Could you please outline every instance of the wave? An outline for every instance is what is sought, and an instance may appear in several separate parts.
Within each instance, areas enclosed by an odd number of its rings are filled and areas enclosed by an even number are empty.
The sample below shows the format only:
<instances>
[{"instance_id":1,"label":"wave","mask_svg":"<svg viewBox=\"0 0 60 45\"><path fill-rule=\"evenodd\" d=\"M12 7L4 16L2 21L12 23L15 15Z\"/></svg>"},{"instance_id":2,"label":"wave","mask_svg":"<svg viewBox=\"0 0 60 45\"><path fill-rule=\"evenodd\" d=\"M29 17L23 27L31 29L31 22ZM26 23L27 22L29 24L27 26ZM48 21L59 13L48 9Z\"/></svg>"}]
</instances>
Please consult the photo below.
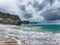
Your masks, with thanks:
<instances>
[{"instance_id":1,"label":"wave","mask_svg":"<svg viewBox=\"0 0 60 45\"><path fill-rule=\"evenodd\" d=\"M0 25L0 35L2 35L10 38L13 39L18 40L16 41L20 44L18 45L58 45L59 44L60 45L60 33L47 32L39 32L29 31L23 30L22 31L23 27L21 29L21 26L8 25Z\"/></svg>"}]
</instances>

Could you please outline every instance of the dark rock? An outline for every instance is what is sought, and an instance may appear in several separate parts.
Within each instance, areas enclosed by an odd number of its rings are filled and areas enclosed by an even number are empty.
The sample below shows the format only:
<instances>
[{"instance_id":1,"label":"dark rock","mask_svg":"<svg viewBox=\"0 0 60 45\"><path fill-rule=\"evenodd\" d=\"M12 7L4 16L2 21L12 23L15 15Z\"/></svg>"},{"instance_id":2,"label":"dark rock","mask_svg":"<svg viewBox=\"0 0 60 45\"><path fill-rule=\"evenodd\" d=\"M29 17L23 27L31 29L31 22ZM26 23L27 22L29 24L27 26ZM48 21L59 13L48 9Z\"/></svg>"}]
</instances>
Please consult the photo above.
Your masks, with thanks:
<instances>
[{"instance_id":1,"label":"dark rock","mask_svg":"<svg viewBox=\"0 0 60 45\"><path fill-rule=\"evenodd\" d=\"M29 24L31 22L27 21L21 21L22 24Z\"/></svg>"},{"instance_id":2,"label":"dark rock","mask_svg":"<svg viewBox=\"0 0 60 45\"><path fill-rule=\"evenodd\" d=\"M37 24L37 22L30 22L30 24Z\"/></svg>"},{"instance_id":3,"label":"dark rock","mask_svg":"<svg viewBox=\"0 0 60 45\"><path fill-rule=\"evenodd\" d=\"M0 24L6 24L17 25L21 25L21 18L20 20L19 16L15 15L7 14L9 13L4 13L0 12Z\"/></svg>"},{"instance_id":4,"label":"dark rock","mask_svg":"<svg viewBox=\"0 0 60 45\"><path fill-rule=\"evenodd\" d=\"M33 22L27 21L21 21L22 24L37 24L37 22Z\"/></svg>"}]
</instances>

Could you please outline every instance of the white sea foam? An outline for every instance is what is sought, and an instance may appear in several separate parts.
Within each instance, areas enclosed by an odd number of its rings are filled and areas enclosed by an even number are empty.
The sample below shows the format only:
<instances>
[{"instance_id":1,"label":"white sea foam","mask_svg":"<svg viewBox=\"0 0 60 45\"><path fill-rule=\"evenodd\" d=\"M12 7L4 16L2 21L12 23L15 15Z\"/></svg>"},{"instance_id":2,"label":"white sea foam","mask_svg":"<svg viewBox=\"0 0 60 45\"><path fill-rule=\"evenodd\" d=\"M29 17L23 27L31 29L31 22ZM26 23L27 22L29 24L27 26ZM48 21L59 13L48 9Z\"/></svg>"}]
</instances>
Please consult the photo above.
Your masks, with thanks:
<instances>
[{"instance_id":1,"label":"white sea foam","mask_svg":"<svg viewBox=\"0 0 60 45\"><path fill-rule=\"evenodd\" d=\"M60 45L60 33L47 32L39 32L29 31L23 30L22 31L23 27L21 29L21 26L8 25L0 25L0 35L2 35L8 38L8 37L12 39L14 39L18 41L19 45Z\"/></svg>"}]
</instances>

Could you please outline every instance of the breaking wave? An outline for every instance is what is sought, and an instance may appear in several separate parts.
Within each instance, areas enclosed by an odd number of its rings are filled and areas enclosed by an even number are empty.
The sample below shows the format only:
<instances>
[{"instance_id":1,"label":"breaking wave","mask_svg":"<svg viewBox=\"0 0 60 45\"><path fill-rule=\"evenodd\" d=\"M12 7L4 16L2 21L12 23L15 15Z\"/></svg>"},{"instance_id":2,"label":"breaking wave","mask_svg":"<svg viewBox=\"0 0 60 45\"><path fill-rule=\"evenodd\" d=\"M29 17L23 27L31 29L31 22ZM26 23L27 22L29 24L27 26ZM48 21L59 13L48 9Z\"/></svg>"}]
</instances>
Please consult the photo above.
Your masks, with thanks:
<instances>
[{"instance_id":1,"label":"breaking wave","mask_svg":"<svg viewBox=\"0 0 60 45\"><path fill-rule=\"evenodd\" d=\"M12 39L15 39L18 43L20 45L60 45L60 33L47 32L38 32L30 31L22 30L25 28L23 26L19 26L9 25L0 25L0 35L2 35L8 37ZM28 27L27 29L29 30Z\"/></svg>"}]
</instances>

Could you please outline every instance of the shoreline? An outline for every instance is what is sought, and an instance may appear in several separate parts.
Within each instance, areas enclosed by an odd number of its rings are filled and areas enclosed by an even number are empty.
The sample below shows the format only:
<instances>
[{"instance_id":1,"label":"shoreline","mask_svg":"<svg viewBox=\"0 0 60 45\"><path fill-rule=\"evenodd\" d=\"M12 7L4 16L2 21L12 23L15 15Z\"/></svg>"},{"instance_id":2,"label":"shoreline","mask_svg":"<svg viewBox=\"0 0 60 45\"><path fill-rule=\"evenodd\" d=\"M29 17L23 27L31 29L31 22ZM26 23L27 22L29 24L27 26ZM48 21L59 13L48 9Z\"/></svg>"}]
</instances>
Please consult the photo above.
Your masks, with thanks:
<instances>
[{"instance_id":1,"label":"shoreline","mask_svg":"<svg viewBox=\"0 0 60 45\"><path fill-rule=\"evenodd\" d=\"M9 26L3 25L1 25L0 28L0 35L7 36L11 39L15 39L19 45L60 45L60 33L47 32L40 32L28 31L20 29L20 27L18 30L18 26L13 26L9 25L11 26L7 25ZM12 28L13 27L15 28ZM23 28L23 27L22 26L22 28Z\"/></svg>"},{"instance_id":2,"label":"shoreline","mask_svg":"<svg viewBox=\"0 0 60 45\"><path fill-rule=\"evenodd\" d=\"M0 45L18 45L16 40L13 40L8 37L0 35Z\"/></svg>"}]
</instances>

